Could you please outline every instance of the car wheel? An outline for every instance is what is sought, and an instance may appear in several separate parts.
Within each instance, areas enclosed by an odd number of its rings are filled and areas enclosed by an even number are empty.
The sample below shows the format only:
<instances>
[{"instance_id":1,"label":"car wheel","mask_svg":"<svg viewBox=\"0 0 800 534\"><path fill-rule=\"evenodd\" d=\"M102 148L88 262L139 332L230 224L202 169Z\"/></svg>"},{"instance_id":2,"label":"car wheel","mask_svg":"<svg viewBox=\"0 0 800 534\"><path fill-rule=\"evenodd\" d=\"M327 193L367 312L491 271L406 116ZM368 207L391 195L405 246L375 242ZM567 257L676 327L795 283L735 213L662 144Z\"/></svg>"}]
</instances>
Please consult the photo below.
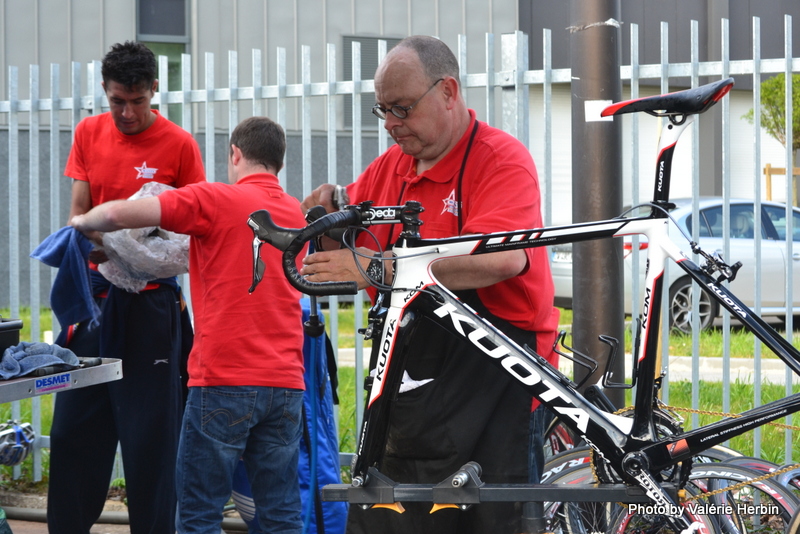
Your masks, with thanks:
<instances>
[{"instance_id":1,"label":"car wheel","mask_svg":"<svg viewBox=\"0 0 800 534\"><path fill-rule=\"evenodd\" d=\"M685 333L691 333L693 312L692 305L693 292L692 281L688 276L676 281L670 289L669 313L671 327ZM699 317L701 330L709 327L718 315L718 306L705 291L700 290L699 303Z\"/></svg>"}]
</instances>

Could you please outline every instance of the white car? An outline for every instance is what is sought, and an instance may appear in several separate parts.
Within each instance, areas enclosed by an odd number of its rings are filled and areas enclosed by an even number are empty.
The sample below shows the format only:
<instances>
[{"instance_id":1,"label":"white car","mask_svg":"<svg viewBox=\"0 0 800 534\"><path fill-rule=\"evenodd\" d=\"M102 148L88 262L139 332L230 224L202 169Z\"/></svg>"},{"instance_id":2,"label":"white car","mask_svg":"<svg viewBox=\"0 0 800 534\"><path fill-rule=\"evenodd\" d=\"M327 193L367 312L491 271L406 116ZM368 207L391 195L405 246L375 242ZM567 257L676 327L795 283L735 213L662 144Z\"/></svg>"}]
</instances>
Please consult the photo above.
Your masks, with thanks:
<instances>
[{"instance_id":1,"label":"white car","mask_svg":"<svg viewBox=\"0 0 800 534\"><path fill-rule=\"evenodd\" d=\"M793 208L793 235L792 258L788 257L785 238L786 220L785 204L765 201L761 205L761 316L786 317L787 265L793 270L793 315L800 315L800 213L800 209ZM710 255L717 252L731 265L738 261L743 264L731 286L732 291L749 307L755 308L754 213L754 203L750 200L734 199L730 201L730 234L728 258L723 255L722 213L723 199L719 197L702 197L698 202L700 219L699 234L699 246ZM677 266L670 262L666 279L669 290L669 317L671 327L686 332L691 332L692 302L692 280ZM572 308L572 244L551 247L551 267L555 285L556 306ZM624 297L625 313L630 315L632 307L632 241L626 237L624 244ZM673 199L677 207L669 213L690 238L692 234L692 199ZM720 313L720 307L701 291L699 312L701 328L709 327ZM639 289L643 287L644 279L646 239L640 235L639 274L640 278ZM686 252L690 250L688 244L678 228L670 224L670 235Z\"/></svg>"}]
</instances>

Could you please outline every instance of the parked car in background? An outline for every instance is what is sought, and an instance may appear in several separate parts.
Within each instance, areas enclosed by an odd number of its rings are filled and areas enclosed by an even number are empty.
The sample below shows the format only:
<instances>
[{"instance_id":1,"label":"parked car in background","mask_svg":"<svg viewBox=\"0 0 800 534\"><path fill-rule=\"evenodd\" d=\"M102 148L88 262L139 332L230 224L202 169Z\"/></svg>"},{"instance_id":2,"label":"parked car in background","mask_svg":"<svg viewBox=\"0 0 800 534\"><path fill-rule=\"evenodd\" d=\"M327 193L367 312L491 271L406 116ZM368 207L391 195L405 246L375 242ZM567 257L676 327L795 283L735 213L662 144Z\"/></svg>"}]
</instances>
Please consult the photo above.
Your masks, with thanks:
<instances>
[{"instance_id":1,"label":"parked car in background","mask_svg":"<svg viewBox=\"0 0 800 534\"><path fill-rule=\"evenodd\" d=\"M786 240L786 206L782 203L763 201L761 207L761 316L786 317L787 269L793 270L792 315L800 315L800 209L793 208L792 224L793 232L792 257L789 257ZM732 199L730 203L730 227L729 255L723 257L728 265L741 261L742 266L731 286L732 290L748 307L755 308L755 275L754 204L752 200ZM669 289L669 321L671 327L687 333L691 331L692 307L692 281L679 267L671 263L667 274L666 285ZM719 197L704 197L699 200L699 243L702 249L711 254L723 252L723 199ZM555 286L556 306L572 308L572 244L551 247L551 265ZM632 307L632 240L626 237L624 243L624 299L625 313L630 316ZM669 213L684 232L691 238L693 225L691 198L672 200L677 207ZM720 306L701 290L698 311L701 328L708 328L720 314ZM645 236L640 236L639 272L640 291L644 284L647 242ZM688 244L678 228L670 224L670 235L676 242L685 244L684 250L689 251Z\"/></svg>"}]
</instances>

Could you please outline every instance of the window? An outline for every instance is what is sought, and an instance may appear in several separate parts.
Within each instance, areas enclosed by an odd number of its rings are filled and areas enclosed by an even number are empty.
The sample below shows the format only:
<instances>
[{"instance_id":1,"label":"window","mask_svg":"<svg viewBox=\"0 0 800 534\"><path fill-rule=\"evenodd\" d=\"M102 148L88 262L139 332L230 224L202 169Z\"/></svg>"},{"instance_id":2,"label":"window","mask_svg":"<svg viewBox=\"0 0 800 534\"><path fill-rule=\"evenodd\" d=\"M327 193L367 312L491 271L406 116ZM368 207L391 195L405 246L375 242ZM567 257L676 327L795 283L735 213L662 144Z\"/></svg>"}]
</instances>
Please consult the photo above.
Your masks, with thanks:
<instances>
[{"instance_id":1,"label":"window","mask_svg":"<svg viewBox=\"0 0 800 534\"><path fill-rule=\"evenodd\" d=\"M181 44L167 43L143 42L147 47L151 49L156 56L168 56L168 76L166 82L166 87L171 91L181 90L181 56L185 51L185 45ZM183 104L168 104L168 119L177 124L182 126L182 110ZM165 83L165 80L160 80L160 83ZM162 109L160 105L155 108Z\"/></svg>"},{"instance_id":2,"label":"window","mask_svg":"<svg viewBox=\"0 0 800 534\"><path fill-rule=\"evenodd\" d=\"M138 0L137 10L138 20L138 40L150 48L156 56L168 56L168 76L166 80L159 80L162 84L166 83L170 91L181 90L181 55L185 53L189 43L188 22L188 0ZM182 104L170 104L167 109L169 120L181 125L182 113Z\"/></svg>"},{"instance_id":3,"label":"window","mask_svg":"<svg viewBox=\"0 0 800 534\"><path fill-rule=\"evenodd\" d=\"M699 214L699 218L700 222L698 235L701 237L711 237L712 235L710 228L712 225L707 218L706 212L710 210L706 210ZM693 216L689 215L686 220L686 223L688 231L691 234L693 230Z\"/></svg>"},{"instance_id":4,"label":"window","mask_svg":"<svg viewBox=\"0 0 800 534\"><path fill-rule=\"evenodd\" d=\"M179 39L184 42L187 35L188 19L188 6L186 0L138 0L138 31L140 40L179 42L173 39Z\"/></svg>"},{"instance_id":5,"label":"window","mask_svg":"<svg viewBox=\"0 0 800 534\"><path fill-rule=\"evenodd\" d=\"M367 80L373 79L379 63L378 56L378 42L382 40L386 41L387 51L400 42L400 38L391 38L343 36L343 78L351 81L353 77L352 60L352 42L361 42L361 80ZM376 130L379 126L378 119L373 115L371 110L375 103L374 93L361 93L361 126ZM346 128L352 128L353 120L352 104L353 100L352 95L345 95L344 102L344 124Z\"/></svg>"},{"instance_id":6,"label":"window","mask_svg":"<svg viewBox=\"0 0 800 534\"><path fill-rule=\"evenodd\" d=\"M771 222L775 228L780 240L786 240L786 213L785 208L774 206L763 206L763 208ZM800 214L793 210L792 226L793 236L793 241L800 241Z\"/></svg>"},{"instance_id":7,"label":"window","mask_svg":"<svg viewBox=\"0 0 800 534\"><path fill-rule=\"evenodd\" d=\"M752 204L732 204L730 207L730 238L735 239L753 239L755 226L754 221L754 213ZM723 229L722 206L704 209L699 213L704 220L706 224L700 226L700 236L706 236L719 238L723 238ZM762 237L766 237L766 231L762 224Z\"/></svg>"}]
</instances>

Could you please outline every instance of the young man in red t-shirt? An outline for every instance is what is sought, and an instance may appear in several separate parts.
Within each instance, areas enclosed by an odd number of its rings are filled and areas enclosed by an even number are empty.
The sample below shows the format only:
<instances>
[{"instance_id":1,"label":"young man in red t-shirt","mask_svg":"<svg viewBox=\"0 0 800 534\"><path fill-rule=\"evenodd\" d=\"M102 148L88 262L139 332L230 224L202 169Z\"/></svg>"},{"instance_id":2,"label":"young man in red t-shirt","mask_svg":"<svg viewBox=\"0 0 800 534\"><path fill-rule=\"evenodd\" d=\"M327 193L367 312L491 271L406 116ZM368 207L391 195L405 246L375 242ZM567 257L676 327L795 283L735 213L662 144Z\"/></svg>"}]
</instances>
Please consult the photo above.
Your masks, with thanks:
<instances>
[{"instance_id":1,"label":"young man in red t-shirt","mask_svg":"<svg viewBox=\"0 0 800 534\"><path fill-rule=\"evenodd\" d=\"M91 273L93 293L102 312L99 326L92 329L88 324L64 325L58 343L66 346L81 357L121 358L123 378L119 381L58 393L50 436L51 453L47 519L50 534L87 534L101 513L106 500L117 444L121 446L132 534L173 534L175 511L174 475L181 418L184 404L183 369L192 337L191 324L175 278L152 281L141 293L129 293L112 285L94 269ZM177 188L206 180L199 148L190 134L149 108L157 87L155 55L142 44L128 42L114 45L102 62L103 84L111 111L86 118L78 124L64 174L72 179L71 218L105 202L129 197L149 181L157 181ZM104 255L95 250L89 259L102 262ZM103 241L99 234L90 235L97 244Z\"/></svg>"},{"instance_id":2,"label":"young man in red t-shirt","mask_svg":"<svg viewBox=\"0 0 800 534\"><path fill-rule=\"evenodd\" d=\"M190 235L190 277L196 335L189 361L189 395L182 427L177 470L178 532L219 532L223 509L231 494L233 473L240 457L244 460L261 527L266 531L301 534L300 499L297 474L303 388L303 332L299 293L292 288L282 272L282 253L273 247L264 247L261 254L266 266L261 284L251 295L247 292L252 280L252 233L246 222L252 212L265 208L278 226L296 228L306 225L298 201L281 190L276 173L282 168L285 142L282 128L265 117L254 117L241 122L231 134L228 183L203 183L165 192L156 197L108 203L70 221L82 233L154 226Z\"/></svg>"}]
</instances>

